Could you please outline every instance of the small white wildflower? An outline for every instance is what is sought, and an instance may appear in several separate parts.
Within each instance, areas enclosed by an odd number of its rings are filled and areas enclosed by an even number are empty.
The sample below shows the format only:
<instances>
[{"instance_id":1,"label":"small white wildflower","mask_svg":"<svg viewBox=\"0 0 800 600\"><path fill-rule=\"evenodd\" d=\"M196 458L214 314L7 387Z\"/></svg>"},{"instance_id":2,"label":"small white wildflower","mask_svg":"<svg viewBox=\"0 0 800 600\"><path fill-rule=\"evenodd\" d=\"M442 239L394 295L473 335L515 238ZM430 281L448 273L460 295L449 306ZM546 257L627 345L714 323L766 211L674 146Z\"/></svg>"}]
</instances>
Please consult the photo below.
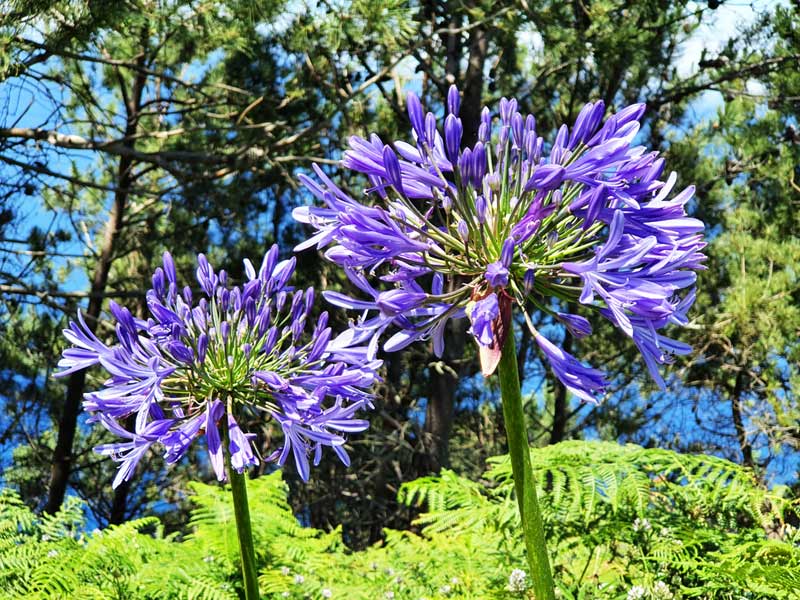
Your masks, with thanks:
<instances>
[{"instance_id":1,"label":"small white wildflower","mask_svg":"<svg viewBox=\"0 0 800 600\"><path fill-rule=\"evenodd\" d=\"M297 574L299 575L295 575L294 579L294 583L298 585L302 584L305 580L304 576Z\"/></svg>"},{"instance_id":2,"label":"small white wildflower","mask_svg":"<svg viewBox=\"0 0 800 600\"><path fill-rule=\"evenodd\" d=\"M670 537L671 535L671 531L667 528L662 528L660 532L660 536L663 538Z\"/></svg>"},{"instance_id":3,"label":"small white wildflower","mask_svg":"<svg viewBox=\"0 0 800 600\"><path fill-rule=\"evenodd\" d=\"M451 593L452 589L450 585L444 585L439 588L439 592L442 594L447 595Z\"/></svg>"},{"instance_id":4,"label":"small white wildflower","mask_svg":"<svg viewBox=\"0 0 800 600\"><path fill-rule=\"evenodd\" d=\"M214 561L214 557L210 555L209 556L205 556L203 559L204 562L209 563Z\"/></svg>"},{"instance_id":5,"label":"small white wildflower","mask_svg":"<svg viewBox=\"0 0 800 600\"><path fill-rule=\"evenodd\" d=\"M49 535L45 534L41 536L41 541L48 541L51 539Z\"/></svg>"},{"instance_id":6,"label":"small white wildflower","mask_svg":"<svg viewBox=\"0 0 800 600\"><path fill-rule=\"evenodd\" d=\"M283 598L287 598L290 597L290 593L287 591L283 591L281 595Z\"/></svg>"},{"instance_id":7,"label":"small white wildflower","mask_svg":"<svg viewBox=\"0 0 800 600\"><path fill-rule=\"evenodd\" d=\"M395 597L395 595L393 591L387 591L386 593L385 591L384 598L387 600L393 600Z\"/></svg>"},{"instance_id":8,"label":"small white wildflower","mask_svg":"<svg viewBox=\"0 0 800 600\"><path fill-rule=\"evenodd\" d=\"M332 594L333 595L331 590L327 588L323 588L321 591L321 596L324 598L332 598Z\"/></svg>"},{"instance_id":9,"label":"small white wildflower","mask_svg":"<svg viewBox=\"0 0 800 600\"><path fill-rule=\"evenodd\" d=\"M656 600L672 600L674 597L674 595L667 584L662 581L659 581L654 584L652 591L653 598Z\"/></svg>"},{"instance_id":10,"label":"small white wildflower","mask_svg":"<svg viewBox=\"0 0 800 600\"><path fill-rule=\"evenodd\" d=\"M508 590L512 592L524 592L527 588L527 576L526 572L520 569L514 569L509 576Z\"/></svg>"},{"instance_id":11,"label":"small white wildflower","mask_svg":"<svg viewBox=\"0 0 800 600\"><path fill-rule=\"evenodd\" d=\"M48 552L48 557L52 558L58 555L58 551L54 549L53 549Z\"/></svg>"},{"instance_id":12,"label":"small white wildflower","mask_svg":"<svg viewBox=\"0 0 800 600\"><path fill-rule=\"evenodd\" d=\"M632 527L634 532L647 531L651 530L652 526L647 518L639 518L637 517L634 521Z\"/></svg>"},{"instance_id":13,"label":"small white wildflower","mask_svg":"<svg viewBox=\"0 0 800 600\"><path fill-rule=\"evenodd\" d=\"M627 600L642 600L645 596L646 590L642 586L636 585L629 589L627 596Z\"/></svg>"},{"instance_id":14,"label":"small white wildflower","mask_svg":"<svg viewBox=\"0 0 800 600\"><path fill-rule=\"evenodd\" d=\"M392 568L386 568L384 571L386 575L391 576L392 576L396 573L395 572Z\"/></svg>"},{"instance_id":15,"label":"small white wildflower","mask_svg":"<svg viewBox=\"0 0 800 600\"><path fill-rule=\"evenodd\" d=\"M287 576L290 574L290 570L288 567L284 566L282 566L280 570L282 575Z\"/></svg>"},{"instance_id":16,"label":"small white wildflower","mask_svg":"<svg viewBox=\"0 0 800 600\"><path fill-rule=\"evenodd\" d=\"M461 583L460 582L459 578L456 577L452 577L450 581L450 582L453 586L457 586Z\"/></svg>"}]
</instances>

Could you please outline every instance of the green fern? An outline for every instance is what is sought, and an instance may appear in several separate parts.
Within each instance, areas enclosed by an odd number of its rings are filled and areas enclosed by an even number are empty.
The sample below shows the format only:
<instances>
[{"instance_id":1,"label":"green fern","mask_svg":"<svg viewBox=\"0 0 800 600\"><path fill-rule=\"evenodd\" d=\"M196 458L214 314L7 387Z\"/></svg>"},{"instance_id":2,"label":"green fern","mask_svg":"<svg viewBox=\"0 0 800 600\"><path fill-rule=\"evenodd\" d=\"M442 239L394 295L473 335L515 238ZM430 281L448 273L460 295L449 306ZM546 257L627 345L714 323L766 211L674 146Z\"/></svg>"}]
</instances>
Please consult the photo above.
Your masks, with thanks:
<instances>
[{"instance_id":1,"label":"green fern","mask_svg":"<svg viewBox=\"0 0 800 600\"><path fill-rule=\"evenodd\" d=\"M767 489L759 485L750 471L723 459L702 455L683 455L671 451L602 442L575 441L530 451L556 574L576 596L587 579L605 586L602 594L590 597L613 598L634 583L651 585L656 581L685 581L684 595L708 598L727 598L732 590L754 593L766 598L793 598L798 585L800 553L795 545L771 541L765 532L782 528L785 511L791 506L782 487ZM403 502L428 508L417 520L427 534L470 532L488 536L497 531L511 537L510 546L521 547L510 462L506 456L490 459L491 468L486 476L489 486L481 486L447 472L403 485L400 497Z\"/></svg>"},{"instance_id":2,"label":"green fern","mask_svg":"<svg viewBox=\"0 0 800 600\"><path fill-rule=\"evenodd\" d=\"M741 597L792 600L800 589L800 534L784 526L785 513L792 508L783 488L765 489L748 470L718 458L597 442L569 442L530 451L545 517L549 548L562 598L577 600L624 600L633 584L649 590L666 585L677 598L727 600ZM449 471L404 485L400 493L401 501L427 509L417 519L422 533L385 530L385 542L355 553L344 545L340 528L327 532L301 526L287 503L287 489L279 472L247 482L262 597L304 600L324 597L373 600L394 594L394 598L531 600L529 594L509 590L509 575L514 568L524 568L525 560L507 457L497 457L480 483L469 481ZM241 597L238 547L229 491L221 486L193 485L191 529L182 536L164 536L157 519L148 517L87 535L83 504L71 499L56 516L38 516L30 512L13 492L0 490L0 598L161 600L166 599L230 600Z\"/></svg>"}]
</instances>

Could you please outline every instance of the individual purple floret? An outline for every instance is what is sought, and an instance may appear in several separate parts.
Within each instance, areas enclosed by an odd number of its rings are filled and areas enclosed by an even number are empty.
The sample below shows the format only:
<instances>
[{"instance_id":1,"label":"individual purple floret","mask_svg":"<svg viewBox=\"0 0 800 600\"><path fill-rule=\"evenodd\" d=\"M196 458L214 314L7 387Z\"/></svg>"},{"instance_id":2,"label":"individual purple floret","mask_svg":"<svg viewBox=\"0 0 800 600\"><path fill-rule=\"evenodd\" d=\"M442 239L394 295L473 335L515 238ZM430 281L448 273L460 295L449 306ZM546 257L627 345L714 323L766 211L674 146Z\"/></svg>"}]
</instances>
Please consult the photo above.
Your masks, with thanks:
<instances>
[{"instance_id":1,"label":"individual purple floret","mask_svg":"<svg viewBox=\"0 0 800 600\"><path fill-rule=\"evenodd\" d=\"M592 334L587 318L573 313L578 304L600 313L634 341L658 385L664 385L657 367L689 349L657 332L668 324L685 324L698 269L703 268L703 222L687 216L685 206L695 192L692 186L670 197L677 178L673 172L663 181L664 159L633 143L645 107L641 104L626 107L603 120L606 111L603 102L585 104L571 129L563 124L551 143L538 136L535 117L518 113L516 100L501 99L498 119L493 120L487 108L481 114L477 142L468 147L461 144L465 128L458 115L460 95L454 86L449 93L441 131L433 114L425 112L416 94L406 96L413 140L387 144L373 133L369 138L351 137L342 165L367 177L370 183L363 202L347 195L316 165L316 179L301 175L301 180L322 205L295 209L294 218L313 227L315 235L297 248L324 247L326 258L343 267L368 299L335 295L334 304L362 311L362 318L354 325L353 340L399 328L383 347L393 351L412 341L432 338L437 355L443 351L442 333L448 319L468 317L472 334L480 346L485 376L491 374L509 324L511 304L524 311L531 306L564 325L578 339ZM543 338L527 314L525 319L555 375L577 396L594 401L604 390L604 377ZM392 295L391 311L381 300Z\"/></svg>"},{"instance_id":2,"label":"individual purple floret","mask_svg":"<svg viewBox=\"0 0 800 600\"><path fill-rule=\"evenodd\" d=\"M112 302L110 309L116 324L116 344L106 345L89 330L81 314L64 332L70 344L59 363L61 377L99 363L110 375L101 390L85 394L84 407L94 420L125 441L101 445L94 450L121 463L113 487L130 478L143 454L154 445L162 448L168 464L180 460L196 438L205 437L212 466L219 480L225 480L225 450L238 473L259 462L253 434L244 432L242 425L271 418L282 427L285 443L268 458L283 465L291 452L302 479L309 478L309 455L317 465L323 446L330 446L346 465L350 461L344 449L345 434L363 431L369 422L357 418L357 411L372 407L369 389L378 379L379 362L368 358L369 350L348 332L334 338L325 312L313 323L311 313L314 300L314 289L296 290L288 285L296 261L277 261L278 247L273 245L258 270L245 259L246 282L234 287L225 271L217 273L202 254L198 256L197 280L201 291L198 299L188 286L179 291L175 267L170 254L164 253L163 268L157 268L147 298L151 318L138 320L127 309ZM132 416L134 431L128 431L122 423Z\"/></svg>"}]
</instances>

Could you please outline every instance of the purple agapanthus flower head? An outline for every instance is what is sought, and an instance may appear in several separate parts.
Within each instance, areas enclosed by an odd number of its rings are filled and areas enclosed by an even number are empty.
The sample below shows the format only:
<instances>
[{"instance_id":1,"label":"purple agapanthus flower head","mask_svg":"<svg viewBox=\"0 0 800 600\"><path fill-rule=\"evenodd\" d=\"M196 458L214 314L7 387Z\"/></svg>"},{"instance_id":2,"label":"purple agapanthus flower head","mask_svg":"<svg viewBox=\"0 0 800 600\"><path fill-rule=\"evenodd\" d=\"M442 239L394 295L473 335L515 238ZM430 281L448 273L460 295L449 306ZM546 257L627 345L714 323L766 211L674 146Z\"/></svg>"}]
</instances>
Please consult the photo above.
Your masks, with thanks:
<instances>
[{"instance_id":1,"label":"purple agapanthus flower head","mask_svg":"<svg viewBox=\"0 0 800 600\"><path fill-rule=\"evenodd\" d=\"M278 261L278 246L271 247L258 270L245 259L246 282L233 286L225 270L217 273L202 254L198 257L197 279L200 293L186 287L179 291L175 266L170 254L164 253L163 268L156 269L147 298L150 318L138 319L127 309L112 302L110 309L116 325L116 343L108 345L95 336L80 314L64 333L72 345L64 351L57 377L100 364L110 375L101 390L85 394L84 406L94 420L125 441L101 445L94 449L121 463L113 486L131 477L140 458L152 446L162 449L168 464L181 460L196 439L205 436L211 464L219 480L225 479L225 457L239 473L259 462L253 433L245 433L244 424L272 419L283 431L283 446L267 457L283 465L291 452L302 479L309 478L309 455L318 464L323 446L331 446L344 463L350 464L343 446L346 434L365 430L369 422L356 417L359 410L372 407L369 389L376 380L380 361L368 358L369 350L349 334L333 337L326 312L312 320L314 289L296 290L288 284L296 261ZM126 420L133 424L131 432L125 426Z\"/></svg>"},{"instance_id":2,"label":"purple agapanthus flower head","mask_svg":"<svg viewBox=\"0 0 800 600\"><path fill-rule=\"evenodd\" d=\"M695 191L691 186L674 195L675 173L664 178L664 159L633 143L645 105L635 104L607 116L603 101L585 105L571 128L563 124L549 143L538 134L535 117L519 113L516 100L501 99L496 120L485 107L478 123L464 127L459 116L458 90L451 88L441 130L413 92L406 96L413 138L386 143L374 134L367 139L352 137L342 165L368 178L367 201L354 200L315 165L316 179L302 176L301 181L323 205L295 209L294 218L315 228L316 234L298 247L326 248L325 257L343 267L368 299L336 296L336 304L364 311L352 334L354 340L381 333L391 326L399 329L383 347L391 351L415 340L432 338L438 354L443 348L442 334L446 320L466 317L483 356L493 356L502 345L512 304L520 310L533 306L580 338L591 334L588 320L574 313L577 305L600 313L634 341L659 384L664 384L655 367L687 349L655 331L670 323L683 324L703 255L702 222L688 216L685 207ZM554 352L529 319L525 319L555 375L580 398L597 398L605 386L601 376L564 351ZM388 314L379 301L389 288L405 298L402 308ZM468 146L462 143L465 130L477 130L477 141Z\"/></svg>"}]
</instances>

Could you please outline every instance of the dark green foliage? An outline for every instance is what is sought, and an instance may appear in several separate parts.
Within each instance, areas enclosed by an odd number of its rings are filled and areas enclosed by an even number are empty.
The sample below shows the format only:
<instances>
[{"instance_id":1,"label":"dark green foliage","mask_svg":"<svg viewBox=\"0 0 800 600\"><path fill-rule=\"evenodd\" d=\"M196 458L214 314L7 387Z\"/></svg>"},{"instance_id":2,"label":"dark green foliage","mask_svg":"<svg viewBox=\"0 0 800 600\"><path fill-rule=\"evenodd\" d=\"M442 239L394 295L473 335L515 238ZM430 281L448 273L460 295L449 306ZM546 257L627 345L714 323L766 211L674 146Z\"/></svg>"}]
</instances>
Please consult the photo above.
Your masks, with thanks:
<instances>
[{"instance_id":1,"label":"dark green foliage","mask_svg":"<svg viewBox=\"0 0 800 600\"><path fill-rule=\"evenodd\" d=\"M800 444L798 397L800 354L800 210L800 136L796 133L800 79L796 68L782 68L786 63L796 65L800 47L798 8L778 7L770 19L761 20L749 31L750 41L760 40L771 57L759 80L731 82L723 89L725 101L706 123L674 138L670 153L684 179L698 185L697 213L707 224L709 242L707 270L698 281L697 328L685 334L696 350L682 378L686 400L694 404L701 430L683 438L681 446L697 442L704 430L707 447L714 445L726 456L763 469L792 473L797 468L792 459ZM754 51L749 43L737 49L744 56Z\"/></svg>"},{"instance_id":2,"label":"dark green foliage","mask_svg":"<svg viewBox=\"0 0 800 600\"><path fill-rule=\"evenodd\" d=\"M532 451L533 468L537 471L542 505L556 578L573 593L603 587L585 598L620 598L635 584L650 590L660 581L668 585L677 597L722 598L744 597L793 598L800 587L800 553L797 532L784 521L792 506L781 486L769 490L760 486L751 472L731 462L704 455L685 455L663 450L600 442L567 442ZM486 475L489 486L462 479L451 472L407 484L401 493L407 502L426 503L429 511L417 520L427 533L483 532L488 552L521 552L521 537L508 457L498 457Z\"/></svg>"},{"instance_id":3,"label":"dark green foliage","mask_svg":"<svg viewBox=\"0 0 800 600\"><path fill-rule=\"evenodd\" d=\"M568 442L530 452L538 478L556 572L563 598L624 599L635 584L650 591L666 584L674 598L795 598L800 585L800 536L783 522L792 505L781 488L762 488L747 469L717 458L596 442ZM385 542L356 553L344 546L339 529L327 533L300 525L290 510L280 472L248 481L261 590L265 598L324 598L328 589L332 598L376 600L393 591L395 598L528 598L507 588L509 573L525 564L507 457L497 457L481 483L472 482L445 470L440 476L421 479L403 486L401 501L427 507L417 521L420 533L387 530ZM9 491L0 494L0 596L11 598L228 599L239 597L238 549L229 491L221 487L193 484L191 534L166 536L155 518L143 519L86 534L82 505L72 499L56 516L36 517Z\"/></svg>"}]
</instances>

